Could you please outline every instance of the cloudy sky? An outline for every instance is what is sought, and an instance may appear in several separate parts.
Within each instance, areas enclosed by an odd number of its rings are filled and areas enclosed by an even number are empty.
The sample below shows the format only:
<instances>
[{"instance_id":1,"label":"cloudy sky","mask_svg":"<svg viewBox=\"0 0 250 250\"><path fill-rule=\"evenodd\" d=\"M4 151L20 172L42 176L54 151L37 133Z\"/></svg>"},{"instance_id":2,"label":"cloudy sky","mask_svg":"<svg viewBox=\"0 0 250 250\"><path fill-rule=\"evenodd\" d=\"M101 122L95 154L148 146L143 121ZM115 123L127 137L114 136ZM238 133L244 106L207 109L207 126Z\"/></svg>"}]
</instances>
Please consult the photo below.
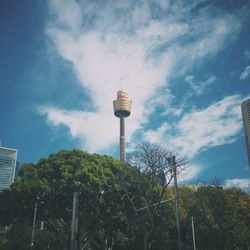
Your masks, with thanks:
<instances>
[{"instance_id":1,"label":"cloudy sky","mask_svg":"<svg viewBox=\"0 0 250 250\"><path fill-rule=\"evenodd\" d=\"M81 148L92 153L106 154L118 158L119 120L114 117L112 103L119 89L125 89L133 103L131 116L126 119L126 133L127 151L132 151L135 144L143 140L158 144L181 155L187 156L189 162L188 171L182 176L182 182L188 184L211 180L216 177L222 180L225 186L237 185L246 188L250 183L250 173L248 168L240 106L241 102L250 97L250 1L222 0L207 1L203 0L145 0L141 1L123 0L54 0L48 1L10 0L0 2L0 110L1 114L0 135L2 146L18 149L18 158L21 163L34 162L50 153L65 149Z\"/></svg>"}]
</instances>

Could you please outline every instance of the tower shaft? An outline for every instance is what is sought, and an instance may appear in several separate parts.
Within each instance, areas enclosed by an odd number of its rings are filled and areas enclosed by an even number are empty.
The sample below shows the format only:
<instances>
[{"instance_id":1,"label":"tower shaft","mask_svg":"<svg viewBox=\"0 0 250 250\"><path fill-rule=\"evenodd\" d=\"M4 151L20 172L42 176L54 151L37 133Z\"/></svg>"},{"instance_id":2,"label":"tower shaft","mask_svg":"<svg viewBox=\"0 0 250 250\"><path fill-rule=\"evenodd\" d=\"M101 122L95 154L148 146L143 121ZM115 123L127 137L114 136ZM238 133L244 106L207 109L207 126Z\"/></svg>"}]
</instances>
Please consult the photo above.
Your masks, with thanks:
<instances>
[{"instance_id":1,"label":"tower shaft","mask_svg":"<svg viewBox=\"0 0 250 250\"><path fill-rule=\"evenodd\" d=\"M120 116L120 161L124 163L126 159L125 158L125 120L123 116Z\"/></svg>"}]
</instances>

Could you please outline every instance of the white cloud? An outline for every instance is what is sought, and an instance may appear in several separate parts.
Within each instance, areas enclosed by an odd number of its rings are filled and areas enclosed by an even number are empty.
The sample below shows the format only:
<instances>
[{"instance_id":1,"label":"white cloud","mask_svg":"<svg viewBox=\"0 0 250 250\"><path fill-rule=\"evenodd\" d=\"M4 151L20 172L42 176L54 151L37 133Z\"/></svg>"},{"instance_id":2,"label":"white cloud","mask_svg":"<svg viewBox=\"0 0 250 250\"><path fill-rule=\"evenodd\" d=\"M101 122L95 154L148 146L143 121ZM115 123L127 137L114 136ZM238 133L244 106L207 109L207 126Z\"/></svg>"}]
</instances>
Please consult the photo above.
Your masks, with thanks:
<instances>
[{"instance_id":1,"label":"white cloud","mask_svg":"<svg viewBox=\"0 0 250 250\"><path fill-rule=\"evenodd\" d=\"M183 172L179 174L178 181L181 183L185 183L189 181L196 180L198 180L199 176L200 175L203 170L204 172L204 167L202 167L198 165L192 165L188 164Z\"/></svg>"},{"instance_id":2,"label":"white cloud","mask_svg":"<svg viewBox=\"0 0 250 250\"><path fill-rule=\"evenodd\" d=\"M227 179L224 184L224 187L227 188L237 187L242 189L247 190L249 191L250 189L250 179Z\"/></svg>"},{"instance_id":3,"label":"white cloud","mask_svg":"<svg viewBox=\"0 0 250 250\"><path fill-rule=\"evenodd\" d=\"M164 134L170 129L168 124L166 123L162 123L162 125L156 130L149 130L146 132L144 134L146 140L153 144L159 144L159 143L162 139L163 134Z\"/></svg>"},{"instance_id":4,"label":"white cloud","mask_svg":"<svg viewBox=\"0 0 250 250\"><path fill-rule=\"evenodd\" d=\"M56 15L57 19L55 19L55 20L59 26L60 24L62 27L70 29L76 31L81 25L82 20L81 13L81 12L76 2L74 1L64 1L62 4L62 1L58 0L52 0L54 1L49 1L50 6L53 10L54 14Z\"/></svg>"},{"instance_id":5,"label":"white cloud","mask_svg":"<svg viewBox=\"0 0 250 250\"><path fill-rule=\"evenodd\" d=\"M58 109L50 108L43 108L39 111L46 115L48 123L54 126L64 125L69 128L72 137L79 138L83 141L83 145L88 145L88 149L90 152L94 152L97 150L104 152L108 152L107 146L113 143L118 137L118 129L112 130L112 134L108 132L110 128L118 127L117 120L113 118L112 113L108 114L101 113L83 112L79 111Z\"/></svg>"},{"instance_id":6,"label":"white cloud","mask_svg":"<svg viewBox=\"0 0 250 250\"><path fill-rule=\"evenodd\" d=\"M197 81L193 75L188 75L185 77L185 81L189 84L196 95L201 95L205 90L208 86L215 82L217 78L215 76L211 76L206 79L206 80L202 82L203 81Z\"/></svg>"},{"instance_id":7,"label":"white cloud","mask_svg":"<svg viewBox=\"0 0 250 250\"><path fill-rule=\"evenodd\" d=\"M186 155L192 156L203 150L213 147L234 142L237 138L237 136L241 130L242 126L241 121L241 115L240 104L242 100L238 95L226 97L220 101L211 105L203 110L194 110L184 115L182 119L178 123L176 127L177 131L176 137L171 140L171 143L181 150Z\"/></svg>"},{"instance_id":8,"label":"white cloud","mask_svg":"<svg viewBox=\"0 0 250 250\"><path fill-rule=\"evenodd\" d=\"M179 152L184 155L187 155L189 159L204 150L217 146L234 142L236 139L242 128L242 119L241 115L240 104L243 100L239 95L234 95L232 96L226 97L220 101L212 104L206 108L202 109L195 109L185 113L181 119L176 124L172 125L173 129L167 131L161 128L156 130L157 131L150 130L145 133L145 137L151 142L164 144L161 138L165 138L165 146ZM162 128L168 127L166 125Z\"/></svg>"},{"instance_id":9,"label":"white cloud","mask_svg":"<svg viewBox=\"0 0 250 250\"><path fill-rule=\"evenodd\" d=\"M157 20L153 16L152 9L147 1L136 3L132 1L116 1L109 4L92 1L79 2L75 1L51 0L50 9L54 16L48 23L47 28L48 37L53 43L56 50L63 59L72 63L74 71L81 83L84 90L89 92L95 112L59 109L45 106L42 113L46 116L49 123L53 126L63 125L68 127L72 136L82 139L88 151L103 151L117 142L118 120L114 118L112 111L112 102L115 98L116 92L120 87L120 76L125 78L124 87L133 101L131 116L127 125L126 133L128 139L136 131L148 122L148 118L162 99L152 103L150 110L148 105L149 101L155 98L161 88L169 84L167 79L171 76L181 72L180 68L184 71L195 61L216 53L223 48L233 35L237 33L240 23L235 17L225 13L218 15L212 16L213 11L207 8L193 15L191 11L200 1L194 1L190 4L185 4L181 1L170 5L164 4L161 0L159 4L164 12L169 7L169 15L161 14ZM189 120L185 116L177 129L181 130L185 119ZM189 17L185 23L181 22L184 16ZM186 140L188 135L180 134ZM177 145L180 146L180 142L176 140ZM185 38L185 46L182 46ZM202 146L197 146L197 150Z\"/></svg>"},{"instance_id":10,"label":"white cloud","mask_svg":"<svg viewBox=\"0 0 250 250\"><path fill-rule=\"evenodd\" d=\"M250 59L250 52L247 48L244 52L244 55L247 61L249 61Z\"/></svg>"},{"instance_id":11,"label":"white cloud","mask_svg":"<svg viewBox=\"0 0 250 250\"><path fill-rule=\"evenodd\" d=\"M250 65L246 66L246 67L243 72L241 72L240 76L240 80L244 80L248 78L250 75Z\"/></svg>"},{"instance_id":12,"label":"white cloud","mask_svg":"<svg viewBox=\"0 0 250 250\"><path fill-rule=\"evenodd\" d=\"M179 172L177 177L178 181L178 184L183 185L184 185L190 182L196 182L199 180L200 176L202 173L206 168L207 167L199 165L191 164L187 164L180 173ZM172 180L170 185L173 186L174 184L174 180Z\"/></svg>"}]
</instances>

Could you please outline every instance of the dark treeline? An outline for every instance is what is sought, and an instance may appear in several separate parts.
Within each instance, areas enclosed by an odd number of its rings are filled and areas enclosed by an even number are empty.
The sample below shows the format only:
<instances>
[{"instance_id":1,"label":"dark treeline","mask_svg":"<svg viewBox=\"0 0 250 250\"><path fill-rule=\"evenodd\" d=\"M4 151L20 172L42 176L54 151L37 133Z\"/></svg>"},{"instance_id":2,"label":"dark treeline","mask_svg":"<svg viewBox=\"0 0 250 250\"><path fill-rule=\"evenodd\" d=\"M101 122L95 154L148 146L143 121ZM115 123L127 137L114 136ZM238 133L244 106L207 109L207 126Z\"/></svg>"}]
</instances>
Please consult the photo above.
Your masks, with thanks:
<instances>
[{"instance_id":1,"label":"dark treeline","mask_svg":"<svg viewBox=\"0 0 250 250\"><path fill-rule=\"evenodd\" d=\"M94 250L129 250L151 250L178 249L175 210L174 201L160 204L164 200L174 197L174 190L169 185L173 177L171 165L167 159L173 154L155 147L143 147L149 157L147 162L139 153L130 164L124 165L110 157L87 153L79 150L63 151L50 155L46 158L39 160L37 164L24 164L19 171L19 179L12 184L11 188L0 193L0 250L7 250L31 249L42 250L47 249L60 250L69 249L70 243L70 232L73 192L79 191L79 212L78 235L79 249ZM213 185L200 185L193 187L185 186L179 187L179 201L181 236L182 249L193 249L193 243L191 223L191 216L194 220L196 249L211 250L250 249L250 197L248 193L236 188L224 189ZM38 205L37 214L37 223L34 238L34 246L30 247L34 209L36 201ZM182 159L177 159L178 174L182 169L186 162ZM42 221L45 228L40 228ZM164 174L166 178L160 178Z\"/></svg>"}]
</instances>

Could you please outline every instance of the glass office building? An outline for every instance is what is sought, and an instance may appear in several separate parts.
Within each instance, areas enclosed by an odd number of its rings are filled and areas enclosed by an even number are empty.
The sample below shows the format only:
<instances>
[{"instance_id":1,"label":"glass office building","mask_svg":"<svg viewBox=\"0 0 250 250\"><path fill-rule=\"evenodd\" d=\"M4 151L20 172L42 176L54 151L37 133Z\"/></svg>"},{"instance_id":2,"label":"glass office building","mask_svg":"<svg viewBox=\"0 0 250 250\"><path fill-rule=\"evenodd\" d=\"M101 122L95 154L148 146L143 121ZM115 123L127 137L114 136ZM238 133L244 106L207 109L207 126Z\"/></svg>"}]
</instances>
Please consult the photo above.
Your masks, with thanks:
<instances>
[{"instance_id":1,"label":"glass office building","mask_svg":"<svg viewBox=\"0 0 250 250\"><path fill-rule=\"evenodd\" d=\"M3 147L0 147L0 191L2 191L4 189L9 188L10 184L14 181L15 175L16 166L17 156L17 150Z\"/></svg>"},{"instance_id":2,"label":"glass office building","mask_svg":"<svg viewBox=\"0 0 250 250\"><path fill-rule=\"evenodd\" d=\"M242 111L243 121L245 136L247 152L248 157L249 167L250 169L250 99L248 99L242 103L241 106Z\"/></svg>"}]
</instances>

